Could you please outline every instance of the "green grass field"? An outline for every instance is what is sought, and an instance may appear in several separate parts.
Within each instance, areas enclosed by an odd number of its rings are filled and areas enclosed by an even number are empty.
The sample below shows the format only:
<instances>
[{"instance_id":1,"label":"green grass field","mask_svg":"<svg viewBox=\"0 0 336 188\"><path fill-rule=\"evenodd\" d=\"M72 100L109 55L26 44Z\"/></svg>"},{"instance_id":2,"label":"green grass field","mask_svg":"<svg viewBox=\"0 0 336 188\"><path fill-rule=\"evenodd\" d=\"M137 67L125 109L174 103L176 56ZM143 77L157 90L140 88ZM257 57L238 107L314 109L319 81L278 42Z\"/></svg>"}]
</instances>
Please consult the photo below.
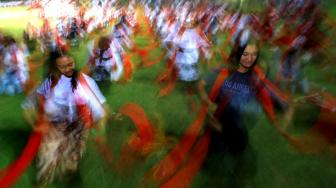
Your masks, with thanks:
<instances>
[{"instance_id":1,"label":"green grass field","mask_svg":"<svg viewBox=\"0 0 336 188\"><path fill-rule=\"evenodd\" d=\"M292 188L336 188L336 168L335 157L329 154L309 155L299 152L281 135L263 114L258 119L255 125L249 125L250 146L242 156L215 156L206 168L202 168L194 179L192 186L196 188L209 187L219 187L223 185L230 188L234 186L241 187L270 188L281 188L285 187ZM156 127L170 135L173 139L171 144L162 147L150 155L146 159L140 158L122 174L113 168L109 167L98 151L95 143L92 138L88 140L86 152L82 158L79 173L69 180L57 181L48 187L54 188L75 187L96 188L149 187L142 182L145 173L171 149L173 144L176 143L196 114L191 109L182 84L178 83L176 89L167 97L157 97L159 87L154 81L156 77L165 66L163 62L149 68L140 68L136 70L131 81L127 83L111 83L109 87L102 86L102 90L112 111L116 111L124 104L130 102L141 105ZM0 96L0 169L4 168L19 156L31 132L31 128L24 118L22 112L21 103L26 97L22 94L12 96ZM135 128L129 119L111 121L107 126L107 136L108 144L113 154L113 160L117 161L122 146L130 135L135 132ZM326 81L325 76L335 76L335 66L331 65L321 70L320 65L313 64L306 67L307 76L319 87L324 87L335 95L336 88L335 81ZM14 35L19 41L28 18L14 18L10 19L0 20L0 30ZM18 188L34 187L36 172L35 161L14 186ZM75 58L79 68L83 67L87 59L86 39L79 46L72 49L71 53ZM135 36L135 42L140 46L145 46L149 39L147 36ZM13 13L24 11L24 7L0 9L0 13L9 12ZM154 56L162 53L162 49L157 49L150 54ZM133 55L133 63L139 64L140 58ZM266 61L270 54L264 48ZM194 96L192 100L199 101ZM39 74L43 72L41 67ZM234 171L234 165L238 167ZM300 114L303 115L314 115L312 114Z\"/></svg>"}]
</instances>

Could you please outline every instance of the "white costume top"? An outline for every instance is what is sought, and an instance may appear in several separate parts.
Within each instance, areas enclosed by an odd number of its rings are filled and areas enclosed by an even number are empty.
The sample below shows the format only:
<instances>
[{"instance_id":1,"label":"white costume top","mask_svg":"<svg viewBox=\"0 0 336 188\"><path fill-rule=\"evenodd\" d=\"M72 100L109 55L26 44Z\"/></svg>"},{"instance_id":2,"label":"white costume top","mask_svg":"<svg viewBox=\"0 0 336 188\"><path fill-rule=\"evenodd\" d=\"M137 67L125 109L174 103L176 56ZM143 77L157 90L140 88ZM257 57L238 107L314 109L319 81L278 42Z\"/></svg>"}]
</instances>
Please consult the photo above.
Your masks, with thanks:
<instances>
[{"instance_id":1,"label":"white costume top","mask_svg":"<svg viewBox=\"0 0 336 188\"><path fill-rule=\"evenodd\" d=\"M66 122L70 123L75 122L78 118L77 109L76 105L87 105L90 109L93 116L93 120L96 121L103 117L105 113L102 105L106 100L102 94L94 80L88 76L82 73L83 78L87 81L83 83L79 81L76 89L72 92L71 78L62 75L57 84L51 90L51 81L49 78L44 81L37 90L37 93L43 96L45 100L44 109L49 121L54 122Z\"/></svg>"},{"instance_id":2,"label":"white costume top","mask_svg":"<svg viewBox=\"0 0 336 188\"><path fill-rule=\"evenodd\" d=\"M16 71L16 75L18 80L21 84L25 83L28 79L29 78L28 67L26 62L25 55L21 49L19 49L16 45L13 45L6 47L5 50L4 60L3 61L5 66L5 70L10 72L12 71ZM16 61L14 58L15 55Z\"/></svg>"},{"instance_id":3,"label":"white costume top","mask_svg":"<svg viewBox=\"0 0 336 188\"><path fill-rule=\"evenodd\" d=\"M177 34L174 39L174 43L178 48L176 55L175 63L179 71L179 77L181 80L188 81L193 81L198 79L199 75L197 66L199 58L200 48L205 48L209 47L208 43L199 35L196 29L186 29L180 38Z\"/></svg>"}]
</instances>

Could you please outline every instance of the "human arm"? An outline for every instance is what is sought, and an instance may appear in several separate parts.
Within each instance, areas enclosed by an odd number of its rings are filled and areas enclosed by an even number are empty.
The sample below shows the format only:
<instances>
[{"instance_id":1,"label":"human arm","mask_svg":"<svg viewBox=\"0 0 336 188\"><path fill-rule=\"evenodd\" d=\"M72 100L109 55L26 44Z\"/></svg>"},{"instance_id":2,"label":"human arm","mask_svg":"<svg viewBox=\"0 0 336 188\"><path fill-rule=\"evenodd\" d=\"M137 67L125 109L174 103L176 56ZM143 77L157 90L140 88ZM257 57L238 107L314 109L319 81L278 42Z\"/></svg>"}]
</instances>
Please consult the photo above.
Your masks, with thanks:
<instances>
[{"instance_id":1,"label":"human arm","mask_svg":"<svg viewBox=\"0 0 336 188\"><path fill-rule=\"evenodd\" d=\"M204 80L200 80L202 81L199 81L197 87L199 95L203 104L208 106L207 116L208 118L208 124L210 127L212 129L216 131L220 132L222 131L222 127L220 123L214 116L214 114L218 106L216 106L218 105L211 100L210 100L209 96L205 89L206 83Z\"/></svg>"}]
</instances>

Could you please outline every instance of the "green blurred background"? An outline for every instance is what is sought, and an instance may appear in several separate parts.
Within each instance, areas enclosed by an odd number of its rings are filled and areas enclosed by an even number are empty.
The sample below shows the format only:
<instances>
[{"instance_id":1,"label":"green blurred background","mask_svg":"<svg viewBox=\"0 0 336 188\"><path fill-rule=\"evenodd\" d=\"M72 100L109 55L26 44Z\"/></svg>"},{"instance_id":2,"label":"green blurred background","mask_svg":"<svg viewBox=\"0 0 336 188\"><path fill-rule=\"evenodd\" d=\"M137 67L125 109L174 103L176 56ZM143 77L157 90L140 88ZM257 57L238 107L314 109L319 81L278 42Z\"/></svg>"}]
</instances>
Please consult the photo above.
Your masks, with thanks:
<instances>
[{"instance_id":1,"label":"green blurred background","mask_svg":"<svg viewBox=\"0 0 336 188\"><path fill-rule=\"evenodd\" d=\"M266 188L270 187L279 188L287 187L292 188L313 188L317 187L330 188L336 187L336 169L335 156L328 153L316 155L307 155L296 150L274 127L263 113L256 124L249 127L250 146L243 156L227 156L214 158L206 168L202 168L192 183L192 187L247 187ZM141 105L155 126L172 137L170 142L145 158L140 158L124 172L120 172L108 166L104 159L99 153L96 145L92 138L88 140L87 150L81 162L79 172L71 178L60 181L56 181L48 187L73 187L102 188L113 187L117 188L126 187L147 187L151 186L143 183L143 179L146 172L170 150L195 116L195 112L190 109L190 100L199 101L196 97L189 98L185 94L182 84L178 84L175 90L168 96L159 98L157 95L160 88L154 81L156 77L164 68L163 62L152 67L136 70L131 81L127 83L111 83L109 88L102 85L102 90L112 111L117 111L124 103L133 102ZM0 169L5 167L19 156L31 132L31 127L23 117L21 104L26 98L23 93L13 96L0 96ZM123 118L122 120L110 121L107 127L107 135L108 145L112 152L114 161L119 161L120 151L129 136L135 132L135 127L129 119ZM325 88L335 96L336 92L335 79L327 80L328 76L334 77L336 72L334 62L322 69L317 59L317 63L312 63L305 67L306 76L320 88ZM18 41L22 41L22 33L29 20L28 16L18 18L0 19L0 30L14 36ZM71 53L75 58L79 68L83 67L87 60L88 51L86 47L89 38L85 38L78 46L71 49ZM34 162L14 186L19 188L34 187L35 183L36 170ZM27 7L11 7L9 8L0 8L0 14L7 13L12 15L27 11ZM323 7L334 19L336 16L336 7L332 1L323 1ZM317 113L308 107L304 106L297 112L299 117L308 115L313 117ZM145 47L149 40L148 36L138 35L134 38L136 44L141 47ZM268 49L263 49L263 60L268 61L272 55ZM151 56L156 56L164 52L158 48L151 52ZM132 60L135 65L140 64L140 58L134 54ZM256 0L251 0L250 4L259 5L261 9L263 4ZM214 55L213 62L220 63L219 57ZM38 71L38 78L42 78L42 66ZM307 118L297 119L298 123L308 121ZM239 170L233 170L235 164L239 164ZM331 53L335 53L335 49L329 49ZM225 34L220 40L225 41ZM330 57L327 61L335 61Z\"/></svg>"}]
</instances>

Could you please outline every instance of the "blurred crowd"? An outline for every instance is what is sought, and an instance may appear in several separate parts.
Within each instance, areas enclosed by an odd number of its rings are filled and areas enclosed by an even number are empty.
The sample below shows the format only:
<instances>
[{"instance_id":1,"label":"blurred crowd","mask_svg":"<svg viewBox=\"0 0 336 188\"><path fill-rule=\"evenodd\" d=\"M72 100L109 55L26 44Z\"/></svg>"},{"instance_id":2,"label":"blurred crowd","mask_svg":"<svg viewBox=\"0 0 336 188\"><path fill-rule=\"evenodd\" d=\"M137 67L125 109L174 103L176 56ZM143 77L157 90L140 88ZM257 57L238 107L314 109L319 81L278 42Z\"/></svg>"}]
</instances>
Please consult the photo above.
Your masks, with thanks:
<instances>
[{"instance_id":1,"label":"blurred crowd","mask_svg":"<svg viewBox=\"0 0 336 188\"><path fill-rule=\"evenodd\" d=\"M103 137L105 119L111 115L104 96L100 90L104 83L131 81L136 65L132 64L131 55L140 56L142 68L147 68L157 63L163 63L165 67L155 81L162 86L158 96L169 95L179 83L188 97L197 96L201 103L194 123L189 126L181 140L164 161L158 163L156 180L169 187L187 186L190 182L179 183L179 178L186 177L192 178L205 160L206 153L226 152L233 154L240 154L245 151L249 144L246 124L252 124L263 110L279 132L299 148L303 150L300 139L295 139L278 125L277 110L289 115L291 107L296 102L292 96L297 95L303 96L300 101L310 102L321 109L321 117L313 123L318 134L325 135L320 126L334 126L336 121L328 115L336 113L335 98L312 83L304 72L305 66L313 63L328 64L328 53L334 46L331 36L335 29L335 23L322 8L319 0L266 1L261 5L262 9L254 12L241 9L235 3L222 1L154 0L130 1L125 5L115 0L94 0L81 5L71 0L36 0L30 2L30 9L39 11L40 24L27 23L20 43L10 35L0 32L0 95L13 95L23 92L28 96L22 105L25 110L34 109L36 117L32 122L41 142L36 145L38 154L38 179L42 185L47 185L64 172L77 170L79 161L84 151L88 129L99 126L99 131ZM68 53L75 48L84 47L88 52L85 56L83 69L77 71L75 59ZM42 62L46 68L43 81L36 80L36 61ZM147 47L139 47L134 40L138 35L147 35L150 39ZM133 147L143 149L146 140L140 136L131 142ZM156 48L161 48L163 52L153 63L149 53ZM143 122L138 124L139 135L149 134ZM260 57L262 47L268 49L267 64ZM328 134L325 139L332 144L336 138L336 134ZM130 111L140 114L133 105ZM4 177L0 183L10 183ZM105 139L96 143L104 145ZM28 111L28 120L32 117ZM206 123L205 129L200 127ZM334 133L336 129L330 129Z\"/></svg>"}]
</instances>

